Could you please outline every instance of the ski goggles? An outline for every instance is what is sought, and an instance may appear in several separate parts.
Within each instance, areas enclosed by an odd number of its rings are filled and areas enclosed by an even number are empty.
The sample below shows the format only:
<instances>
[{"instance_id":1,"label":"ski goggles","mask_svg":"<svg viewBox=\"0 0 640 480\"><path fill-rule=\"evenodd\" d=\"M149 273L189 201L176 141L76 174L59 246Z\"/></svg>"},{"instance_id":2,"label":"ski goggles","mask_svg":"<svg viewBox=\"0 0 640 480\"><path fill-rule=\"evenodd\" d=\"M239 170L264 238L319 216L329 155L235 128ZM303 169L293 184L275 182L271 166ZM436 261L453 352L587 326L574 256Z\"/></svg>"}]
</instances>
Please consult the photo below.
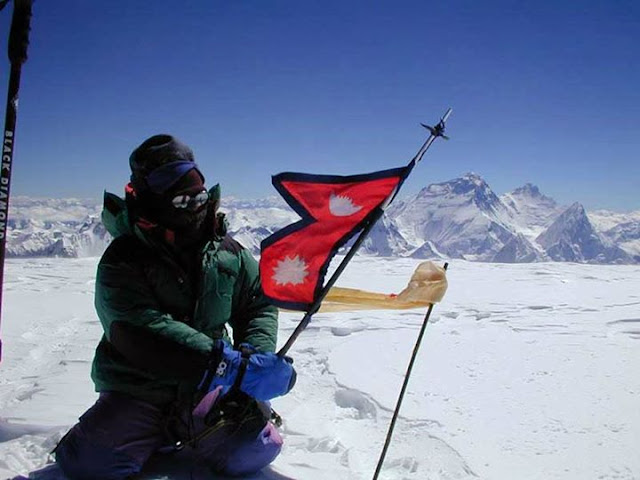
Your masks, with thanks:
<instances>
[{"instance_id":1,"label":"ski goggles","mask_svg":"<svg viewBox=\"0 0 640 480\"><path fill-rule=\"evenodd\" d=\"M197 170L199 174L203 177L195 163L191 161L178 160L178 161L171 162L154 169L145 177L145 181L149 189L154 193L161 194L170 189L174 184L178 182L180 178L193 169Z\"/></svg>"},{"instance_id":2,"label":"ski goggles","mask_svg":"<svg viewBox=\"0 0 640 480\"><path fill-rule=\"evenodd\" d=\"M191 195L187 194L176 195L172 200L172 204L174 208L179 209L199 210L203 206L208 202L209 198L209 193L206 189L196 194Z\"/></svg>"}]
</instances>

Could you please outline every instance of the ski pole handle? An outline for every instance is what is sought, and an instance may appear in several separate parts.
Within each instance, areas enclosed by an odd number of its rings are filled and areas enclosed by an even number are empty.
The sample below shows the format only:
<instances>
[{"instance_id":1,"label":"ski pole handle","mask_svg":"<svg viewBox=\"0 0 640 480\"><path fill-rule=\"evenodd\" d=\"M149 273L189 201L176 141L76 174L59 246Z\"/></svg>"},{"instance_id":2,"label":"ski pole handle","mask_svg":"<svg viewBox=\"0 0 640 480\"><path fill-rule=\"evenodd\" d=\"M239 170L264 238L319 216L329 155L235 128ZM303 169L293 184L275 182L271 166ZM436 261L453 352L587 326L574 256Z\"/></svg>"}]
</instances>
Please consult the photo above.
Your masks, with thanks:
<instances>
[{"instance_id":1,"label":"ski pole handle","mask_svg":"<svg viewBox=\"0 0 640 480\"><path fill-rule=\"evenodd\" d=\"M32 0L14 0L14 9L8 45L8 53L9 59L12 65L22 65L27 59L27 49L29 42L30 23L32 15Z\"/></svg>"}]
</instances>

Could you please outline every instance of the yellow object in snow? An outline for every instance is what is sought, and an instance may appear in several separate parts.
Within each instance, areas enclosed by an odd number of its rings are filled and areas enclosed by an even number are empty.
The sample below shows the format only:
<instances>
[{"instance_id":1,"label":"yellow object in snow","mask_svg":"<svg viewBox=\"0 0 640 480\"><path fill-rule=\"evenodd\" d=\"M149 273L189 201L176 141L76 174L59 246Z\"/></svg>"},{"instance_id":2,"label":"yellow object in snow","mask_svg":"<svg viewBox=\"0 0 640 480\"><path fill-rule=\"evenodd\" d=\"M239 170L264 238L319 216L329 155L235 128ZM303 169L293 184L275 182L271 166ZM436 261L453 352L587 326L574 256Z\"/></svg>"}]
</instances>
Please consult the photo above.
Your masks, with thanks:
<instances>
[{"instance_id":1,"label":"yellow object in snow","mask_svg":"<svg viewBox=\"0 0 640 480\"><path fill-rule=\"evenodd\" d=\"M444 268L436 265L432 262L428 261L418 265L406 288L398 294L388 294L372 292L357 289L337 287L331 287L320 308L319 312L332 312L356 310L395 309L409 309L428 306L439 301L443 298L448 286L446 276L446 272Z\"/></svg>"}]
</instances>

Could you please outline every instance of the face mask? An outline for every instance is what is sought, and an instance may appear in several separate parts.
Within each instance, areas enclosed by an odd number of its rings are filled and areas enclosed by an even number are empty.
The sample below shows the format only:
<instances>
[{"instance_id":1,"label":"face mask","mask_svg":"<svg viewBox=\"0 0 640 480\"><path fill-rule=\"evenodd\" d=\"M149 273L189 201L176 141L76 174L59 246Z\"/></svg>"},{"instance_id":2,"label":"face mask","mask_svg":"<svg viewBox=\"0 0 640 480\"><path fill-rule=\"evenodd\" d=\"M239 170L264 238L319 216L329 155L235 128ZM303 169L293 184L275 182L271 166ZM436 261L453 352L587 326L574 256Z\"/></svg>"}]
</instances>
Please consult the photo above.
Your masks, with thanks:
<instances>
[{"instance_id":1,"label":"face mask","mask_svg":"<svg viewBox=\"0 0 640 480\"><path fill-rule=\"evenodd\" d=\"M204 222L207 217L208 208L202 208L201 210L194 212L190 211L178 213L174 218L176 225L174 229L175 235L175 242L177 246L184 247L188 247L196 245L202 241L204 233Z\"/></svg>"},{"instance_id":2,"label":"face mask","mask_svg":"<svg viewBox=\"0 0 640 480\"><path fill-rule=\"evenodd\" d=\"M176 232L183 232L200 229L207 213L207 208L201 208L196 211L186 209L180 210L176 209L170 210L163 210L158 217L158 223Z\"/></svg>"}]
</instances>

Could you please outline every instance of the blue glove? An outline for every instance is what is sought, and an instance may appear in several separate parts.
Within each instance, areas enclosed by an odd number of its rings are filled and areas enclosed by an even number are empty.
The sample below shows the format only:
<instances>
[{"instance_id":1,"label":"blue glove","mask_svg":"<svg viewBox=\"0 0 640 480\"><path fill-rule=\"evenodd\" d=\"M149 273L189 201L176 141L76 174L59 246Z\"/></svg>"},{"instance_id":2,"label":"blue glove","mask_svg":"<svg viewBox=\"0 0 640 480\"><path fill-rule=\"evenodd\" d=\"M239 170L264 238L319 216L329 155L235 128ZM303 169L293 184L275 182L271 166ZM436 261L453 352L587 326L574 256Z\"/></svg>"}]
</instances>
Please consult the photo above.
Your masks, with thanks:
<instances>
[{"instance_id":1,"label":"blue glove","mask_svg":"<svg viewBox=\"0 0 640 480\"><path fill-rule=\"evenodd\" d=\"M280 357L273 353L259 353L251 346L247 344L241 345L241 350L235 350L226 342L222 340L216 340L212 354L209 368L206 372L199 387L211 391L218 386L223 386L223 394L235 387L254 398L261 401L267 401L273 398L284 395L292 389L296 380L296 373L292 365L292 359L288 357Z\"/></svg>"}]
</instances>

